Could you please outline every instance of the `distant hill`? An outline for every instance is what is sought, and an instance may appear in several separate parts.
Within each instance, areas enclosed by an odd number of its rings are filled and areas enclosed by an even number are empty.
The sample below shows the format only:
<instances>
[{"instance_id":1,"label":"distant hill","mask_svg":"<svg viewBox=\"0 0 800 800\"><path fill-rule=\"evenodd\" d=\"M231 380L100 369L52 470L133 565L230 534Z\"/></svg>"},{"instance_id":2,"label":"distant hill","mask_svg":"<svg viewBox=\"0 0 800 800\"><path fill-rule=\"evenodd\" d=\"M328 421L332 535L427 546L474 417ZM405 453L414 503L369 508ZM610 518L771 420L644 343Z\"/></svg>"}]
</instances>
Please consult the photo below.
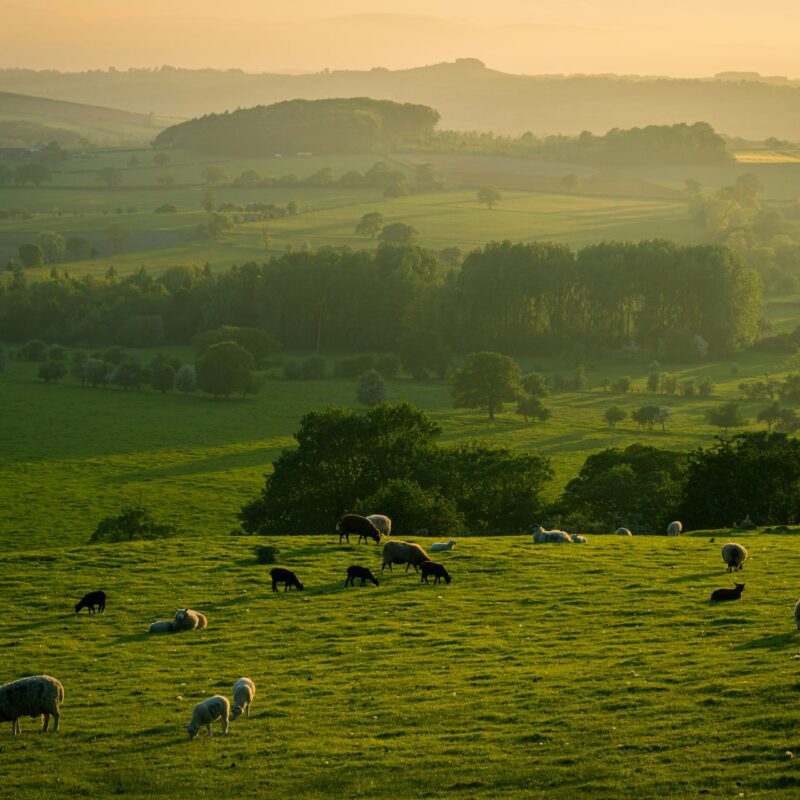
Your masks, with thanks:
<instances>
[{"instance_id":1,"label":"distant hill","mask_svg":"<svg viewBox=\"0 0 800 800\"><path fill-rule=\"evenodd\" d=\"M585 129L600 134L612 129L705 120L721 133L757 139L777 137L795 140L800 130L800 87L791 82L781 83L753 75L722 74L719 79L680 79L626 76L558 75L526 76L509 74L490 69L475 59L462 60L405 70L336 71L304 75L248 74L241 71L161 69L74 73L24 70L0 70L0 89L186 118L300 98L311 99L362 96L428 105L440 111L444 128L514 134L530 131L537 135L556 133L576 134Z\"/></svg>"},{"instance_id":2,"label":"distant hill","mask_svg":"<svg viewBox=\"0 0 800 800\"><path fill-rule=\"evenodd\" d=\"M0 146L20 146L29 147L56 140L61 146L74 146L85 139L94 144L105 145L149 143L165 127L175 121L174 118L159 118L149 114L136 113L98 106L6 92L0 92Z\"/></svg>"},{"instance_id":3,"label":"distant hill","mask_svg":"<svg viewBox=\"0 0 800 800\"><path fill-rule=\"evenodd\" d=\"M155 141L158 146L179 146L207 153L256 156L307 151L317 153L363 152L379 148L392 148L417 139L430 137L439 118L438 112L428 107L366 98L340 98L320 100L296 100L220 114L212 114L177 124L161 132Z\"/></svg>"}]
</instances>

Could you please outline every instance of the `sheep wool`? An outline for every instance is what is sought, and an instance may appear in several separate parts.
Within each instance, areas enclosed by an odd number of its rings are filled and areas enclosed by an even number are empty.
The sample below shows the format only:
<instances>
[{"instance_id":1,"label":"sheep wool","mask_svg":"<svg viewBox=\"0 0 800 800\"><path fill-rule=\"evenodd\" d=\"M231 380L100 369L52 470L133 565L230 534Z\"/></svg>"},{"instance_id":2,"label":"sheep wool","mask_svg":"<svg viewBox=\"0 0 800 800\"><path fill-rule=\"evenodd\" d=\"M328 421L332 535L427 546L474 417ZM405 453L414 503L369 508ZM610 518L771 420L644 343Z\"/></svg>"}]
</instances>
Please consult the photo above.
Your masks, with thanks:
<instances>
[{"instance_id":1,"label":"sheep wool","mask_svg":"<svg viewBox=\"0 0 800 800\"><path fill-rule=\"evenodd\" d=\"M677 536L681 534L683 530L683 524L679 521L673 521L668 525L667 530L667 536Z\"/></svg>"},{"instance_id":2,"label":"sheep wool","mask_svg":"<svg viewBox=\"0 0 800 800\"><path fill-rule=\"evenodd\" d=\"M233 693L234 703L231 709L231 719L235 720L244 712L246 718L249 718L249 712L255 693L255 686L252 680L246 677L242 677L233 684Z\"/></svg>"},{"instance_id":3,"label":"sheep wool","mask_svg":"<svg viewBox=\"0 0 800 800\"><path fill-rule=\"evenodd\" d=\"M212 736L211 723L217 720L221 720L223 734L227 734L228 730L230 711L230 704L227 698L220 695L216 695L196 705L193 710L191 721L186 727L189 739L194 738L202 726L206 726L208 737Z\"/></svg>"},{"instance_id":4,"label":"sheep wool","mask_svg":"<svg viewBox=\"0 0 800 800\"><path fill-rule=\"evenodd\" d=\"M54 720L53 732L58 732L60 713L60 705L64 699L64 690L62 684L56 679L48 675L40 675L25 678L0 686L0 722L12 722L12 735L20 735L19 717L44 717L42 732L47 732L51 715Z\"/></svg>"},{"instance_id":5,"label":"sheep wool","mask_svg":"<svg viewBox=\"0 0 800 800\"><path fill-rule=\"evenodd\" d=\"M174 621L174 630L179 631L201 629L207 628L207 620L206 616L199 612L187 608L185 609L176 609Z\"/></svg>"},{"instance_id":6,"label":"sheep wool","mask_svg":"<svg viewBox=\"0 0 800 800\"><path fill-rule=\"evenodd\" d=\"M722 547L721 553L723 561L728 567L728 572L735 571L741 571L745 562L749 556L745 547L737 543L729 542Z\"/></svg>"},{"instance_id":7,"label":"sheep wool","mask_svg":"<svg viewBox=\"0 0 800 800\"><path fill-rule=\"evenodd\" d=\"M172 632L175 630L174 625L174 621L157 621L150 624L148 628L148 634L165 633Z\"/></svg>"},{"instance_id":8,"label":"sheep wool","mask_svg":"<svg viewBox=\"0 0 800 800\"><path fill-rule=\"evenodd\" d=\"M418 566L425 562L430 561L430 558L421 546L414 543L409 543L397 540L385 542L383 549L383 556L382 573L387 565L392 572L392 564L406 564L406 573L408 570L409 566L414 566L415 572L418 571Z\"/></svg>"},{"instance_id":9,"label":"sheep wool","mask_svg":"<svg viewBox=\"0 0 800 800\"><path fill-rule=\"evenodd\" d=\"M431 552L442 552L451 551L455 545L456 541L452 539L445 543L439 542L431 544L429 548Z\"/></svg>"}]
</instances>

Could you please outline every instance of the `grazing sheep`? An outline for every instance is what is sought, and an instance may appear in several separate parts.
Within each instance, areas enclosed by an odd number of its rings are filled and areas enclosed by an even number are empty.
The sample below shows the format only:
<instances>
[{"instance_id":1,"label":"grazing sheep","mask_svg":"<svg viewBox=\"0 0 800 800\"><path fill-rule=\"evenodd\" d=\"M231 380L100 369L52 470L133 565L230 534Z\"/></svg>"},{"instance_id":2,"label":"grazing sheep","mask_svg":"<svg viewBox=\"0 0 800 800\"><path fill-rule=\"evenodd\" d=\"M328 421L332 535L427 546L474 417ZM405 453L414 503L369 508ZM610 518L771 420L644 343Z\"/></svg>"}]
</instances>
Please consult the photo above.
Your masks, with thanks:
<instances>
[{"instance_id":1,"label":"grazing sheep","mask_svg":"<svg viewBox=\"0 0 800 800\"><path fill-rule=\"evenodd\" d=\"M391 534L392 522L388 516L380 514L373 514L366 517L377 529L382 536L388 536Z\"/></svg>"},{"instance_id":2,"label":"grazing sheep","mask_svg":"<svg viewBox=\"0 0 800 800\"><path fill-rule=\"evenodd\" d=\"M794 611L794 615L796 623L797 628L800 632L800 599L795 606Z\"/></svg>"},{"instance_id":3,"label":"grazing sheep","mask_svg":"<svg viewBox=\"0 0 800 800\"><path fill-rule=\"evenodd\" d=\"M175 631L174 621L157 621L150 624L148 628L148 634L161 633L167 633Z\"/></svg>"},{"instance_id":4,"label":"grazing sheep","mask_svg":"<svg viewBox=\"0 0 800 800\"><path fill-rule=\"evenodd\" d=\"M587 543L587 539L585 536L579 535L573 535L572 538L573 543L584 544L582 543Z\"/></svg>"},{"instance_id":5,"label":"grazing sheep","mask_svg":"<svg viewBox=\"0 0 800 800\"><path fill-rule=\"evenodd\" d=\"M414 567L416 573L420 564L430 561L429 557L422 547L414 543L409 543L398 540L385 542L383 549L383 556L382 573L387 565L392 572L392 564L406 564L406 573L410 565Z\"/></svg>"},{"instance_id":6,"label":"grazing sheep","mask_svg":"<svg viewBox=\"0 0 800 800\"><path fill-rule=\"evenodd\" d=\"M354 514L345 514L337 524L336 529L339 534L339 543L341 544L343 537L349 543L349 534L358 534L358 544L363 539L366 544L370 538L379 544L381 536L379 529L376 526L369 518Z\"/></svg>"},{"instance_id":7,"label":"grazing sheep","mask_svg":"<svg viewBox=\"0 0 800 800\"><path fill-rule=\"evenodd\" d=\"M616 535L625 536L629 536L627 537L633 536L632 532L628 529L624 527L619 527L615 532Z\"/></svg>"},{"instance_id":8,"label":"grazing sheep","mask_svg":"<svg viewBox=\"0 0 800 800\"><path fill-rule=\"evenodd\" d=\"M546 543L572 543L573 540L570 534L565 531L555 530L545 531L540 525L534 526L533 543L537 544Z\"/></svg>"},{"instance_id":9,"label":"grazing sheep","mask_svg":"<svg viewBox=\"0 0 800 800\"><path fill-rule=\"evenodd\" d=\"M741 584L735 583L735 589L718 589L713 592L710 598L711 602L715 602L733 600L737 600L741 598L741 595L745 587L745 584Z\"/></svg>"},{"instance_id":10,"label":"grazing sheep","mask_svg":"<svg viewBox=\"0 0 800 800\"><path fill-rule=\"evenodd\" d=\"M185 609L176 609L176 613L174 619L174 625L173 630L178 631L201 629L207 628L207 620L206 616L199 612L187 608Z\"/></svg>"},{"instance_id":11,"label":"grazing sheep","mask_svg":"<svg viewBox=\"0 0 800 800\"><path fill-rule=\"evenodd\" d=\"M284 591L289 591L294 587L301 591L305 588L293 571L283 568L275 568L270 571L270 575L272 580L272 592L278 592L277 586L280 582L284 584Z\"/></svg>"},{"instance_id":12,"label":"grazing sheep","mask_svg":"<svg viewBox=\"0 0 800 800\"><path fill-rule=\"evenodd\" d=\"M49 675L40 675L25 678L0 686L0 722L12 722L12 735L20 735L19 717L44 717L42 732L47 732L50 718L54 718L53 733L57 732L59 724L59 707L64 699L64 689L59 681Z\"/></svg>"},{"instance_id":13,"label":"grazing sheep","mask_svg":"<svg viewBox=\"0 0 800 800\"><path fill-rule=\"evenodd\" d=\"M455 545L457 541L451 539L446 543L435 543L431 544L429 549L433 552L440 552L451 551Z\"/></svg>"},{"instance_id":14,"label":"grazing sheep","mask_svg":"<svg viewBox=\"0 0 800 800\"><path fill-rule=\"evenodd\" d=\"M355 586L355 580L360 578L360 584L362 587L366 585L366 581L369 581L378 587L379 582L367 567L353 565L348 567L347 572L347 577L344 586Z\"/></svg>"},{"instance_id":15,"label":"grazing sheep","mask_svg":"<svg viewBox=\"0 0 800 800\"><path fill-rule=\"evenodd\" d=\"M193 710L191 721L186 727L189 739L193 739L197 734L201 726L206 725L209 738L212 736L211 723L221 718L222 734L227 734L228 730L230 711L230 704L227 698L220 695L215 695L210 698L196 705Z\"/></svg>"},{"instance_id":16,"label":"grazing sheep","mask_svg":"<svg viewBox=\"0 0 800 800\"><path fill-rule=\"evenodd\" d=\"M233 692L234 704L231 708L231 720L235 720L244 712L246 718L249 718L249 712L255 693L255 686L252 680L246 677L241 677L233 686Z\"/></svg>"},{"instance_id":17,"label":"grazing sheep","mask_svg":"<svg viewBox=\"0 0 800 800\"><path fill-rule=\"evenodd\" d=\"M99 613L104 613L106 602L106 594L102 591L95 591L85 595L74 607L76 615L83 608L88 608L88 614L95 614L95 608L97 605Z\"/></svg>"},{"instance_id":18,"label":"grazing sheep","mask_svg":"<svg viewBox=\"0 0 800 800\"><path fill-rule=\"evenodd\" d=\"M742 571L744 562L748 559L748 553L744 546L731 542L724 545L721 552L723 561L728 565L728 572L735 571Z\"/></svg>"},{"instance_id":19,"label":"grazing sheep","mask_svg":"<svg viewBox=\"0 0 800 800\"><path fill-rule=\"evenodd\" d=\"M673 521L668 525L666 535L669 536L677 536L681 534L683 530L683 524L679 521Z\"/></svg>"},{"instance_id":20,"label":"grazing sheep","mask_svg":"<svg viewBox=\"0 0 800 800\"><path fill-rule=\"evenodd\" d=\"M434 562L428 561L421 564L421 582L429 583L428 577L432 575L435 576L434 584L439 584L441 579L444 578L446 584L451 583L451 577L444 566L444 565Z\"/></svg>"}]
</instances>

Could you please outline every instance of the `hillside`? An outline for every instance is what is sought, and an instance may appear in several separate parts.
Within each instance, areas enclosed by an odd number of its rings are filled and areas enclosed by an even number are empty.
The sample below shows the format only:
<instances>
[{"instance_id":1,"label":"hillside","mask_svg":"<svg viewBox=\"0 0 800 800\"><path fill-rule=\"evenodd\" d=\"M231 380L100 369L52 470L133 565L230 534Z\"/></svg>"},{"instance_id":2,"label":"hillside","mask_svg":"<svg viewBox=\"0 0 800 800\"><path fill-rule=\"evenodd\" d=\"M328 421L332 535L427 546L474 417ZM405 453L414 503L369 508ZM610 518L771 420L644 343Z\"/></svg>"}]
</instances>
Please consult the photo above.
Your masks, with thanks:
<instances>
[{"instance_id":1,"label":"hillside","mask_svg":"<svg viewBox=\"0 0 800 800\"><path fill-rule=\"evenodd\" d=\"M164 69L73 73L24 70L0 70L0 89L123 108L129 111L187 117L298 98L368 97L430 105L442 114L442 127L463 130L492 130L497 133L576 134L585 129L600 134L610 129L704 120L723 133L759 139L773 136L794 139L800 126L800 88L790 83L774 85L755 78L743 80L681 79L603 75L515 75L492 70L476 59L462 60L405 70L336 71L302 75L250 74L239 71Z\"/></svg>"},{"instance_id":2,"label":"hillside","mask_svg":"<svg viewBox=\"0 0 800 800\"><path fill-rule=\"evenodd\" d=\"M172 122L174 118L158 118L151 114L137 113L94 105L5 92L0 92L0 145L28 147L55 140L63 146L75 146L84 139L93 144L109 145L149 143L159 131Z\"/></svg>"}]
</instances>

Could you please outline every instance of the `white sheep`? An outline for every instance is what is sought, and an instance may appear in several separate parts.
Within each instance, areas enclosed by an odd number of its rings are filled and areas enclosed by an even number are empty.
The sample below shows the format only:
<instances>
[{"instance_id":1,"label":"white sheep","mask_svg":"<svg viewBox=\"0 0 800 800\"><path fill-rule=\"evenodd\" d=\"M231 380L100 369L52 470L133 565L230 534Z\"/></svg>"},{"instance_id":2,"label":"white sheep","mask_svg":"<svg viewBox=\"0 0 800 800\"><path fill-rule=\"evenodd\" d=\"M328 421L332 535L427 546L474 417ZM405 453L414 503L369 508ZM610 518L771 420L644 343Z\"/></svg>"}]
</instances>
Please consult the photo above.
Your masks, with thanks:
<instances>
[{"instance_id":1,"label":"white sheep","mask_svg":"<svg viewBox=\"0 0 800 800\"><path fill-rule=\"evenodd\" d=\"M616 535L625 536L629 536L627 537L633 536L632 532L628 529L624 527L619 527L615 532Z\"/></svg>"},{"instance_id":2,"label":"white sheep","mask_svg":"<svg viewBox=\"0 0 800 800\"><path fill-rule=\"evenodd\" d=\"M540 525L534 526L533 543L537 544L544 543L572 543L573 540L570 534L565 531L555 530L545 531Z\"/></svg>"},{"instance_id":3,"label":"white sheep","mask_svg":"<svg viewBox=\"0 0 800 800\"><path fill-rule=\"evenodd\" d=\"M373 514L366 517L369 521L370 520L380 533L382 536L388 536L391 534L392 522L388 516L380 514Z\"/></svg>"},{"instance_id":4,"label":"white sheep","mask_svg":"<svg viewBox=\"0 0 800 800\"><path fill-rule=\"evenodd\" d=\"M196 705L193 710L190 723L185 726L190 739L194 738L203 724L207 727L208 737L212 736L211 724L220 718L222 725L222 733L227 734L228 730L230 711L230 704L227 698L220 695L215 695L210 698Z\"/></svg>"},{"instance_id":5,"label":"white sheep","mask_svg":"<svg viewBox=\"0 0 800 800\"><path fill-rule=\"evenodd\" d=\"M432 552L438 552L451 551L455 545L457 541L451 539L446 543L438 542L440 543L434 543L430 545L429 550Z\"/></svg>"},{"instance_id":6,"label":"white sheep","mask_svg":"<svg viewBox=\"0 0 800 800\"><path fill-rule=\"evenodd\" d=\"M233 692L234 704L231 708L231 719L236 720L244 711L246 718L249 718L249 712L255 693L255 686L252 680L246 677L241 677L233 686Z\"/></svg>"},{"instance_id":7,"label":"white sheep","mask_svg":"<svg viewBox=\"0 0 800 800\"><path fill-rule=\"evenodd\" d=\"M206 616L199 612L187 608L185 609L176 609L174 620L173 630L178 631L200 629L205 629L207 626L207 620Z\"/></svg>"},{"instance_id":8,"label":"white sheep","mask_svg":"<svg viewBox=\"0 0 800 800\"><path fill-rule=\"evenodd\" d=\"M587 543L587 539L585 536L581 535L573 535L572 538L573 543L584 544L582 543Z\"/></svg>"},{"instance_id":9,"label":"white sheep","mask_svg":"<svg viewBox=\"0 0 800 800\"><path fill-rule=\"evenodd\" d=\"M745 547L737 543L729 542L723 546L721 553L723 561L728 565L728 572L742 570L744 562L748 559L748 554Z\"/></svg>"},{"instance_id":10,"label":"white sheep","mask_svg":"<svg viewBox=\"0 0 800 800\"><path fill-rule=\"evenodd\" d=\"M0 686L0 722L12 722L12 735L20 735L19 717L44 717L42 732L47 732L50 718L54 718L53 732L58 732L60 712L59 707L64 698L64 690L62 684L56 679L47 675L40 675L25 678Z\"/></svg>"},{"instance_id":11,"label":"white sheep","mask_svg":"<svg viewBox=\"0 0 800 800\"><path fill-rule=\"evenodd\" d=\"M667 530L667 536L677 536L681 534L683 529L683 524L679 521L673 521L668 525Z\"/></svg>"}]
</instances>

